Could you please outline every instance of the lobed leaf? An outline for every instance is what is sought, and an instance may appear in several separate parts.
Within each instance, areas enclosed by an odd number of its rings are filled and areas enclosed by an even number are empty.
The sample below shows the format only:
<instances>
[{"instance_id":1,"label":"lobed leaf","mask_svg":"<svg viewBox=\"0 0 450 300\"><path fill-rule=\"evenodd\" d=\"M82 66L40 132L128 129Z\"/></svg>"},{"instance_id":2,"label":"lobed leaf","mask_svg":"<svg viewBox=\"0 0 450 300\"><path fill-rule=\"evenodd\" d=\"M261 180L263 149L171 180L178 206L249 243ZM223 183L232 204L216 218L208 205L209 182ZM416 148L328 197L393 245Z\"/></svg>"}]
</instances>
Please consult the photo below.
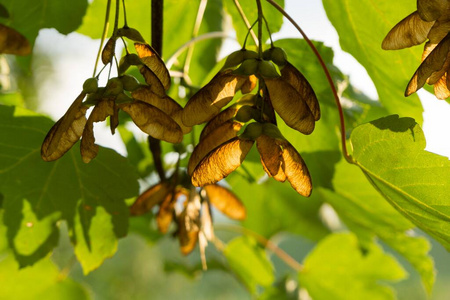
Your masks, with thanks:
<instances>
[{"instance_id":1,"label":"lobed leaf","mask_svg":"<svg viewBox=\"0 0 450 300\"><path fill-rule=\"evenodd\" d=\"M44 137L47 129L52 126L52 122L47 118L26 113L17 108L0 106L0 139L4 144L0 151L0 191L3 196L4 222L7 228L8 242L21 267L31 265L49 253L58 241L58 222L65 219L72 234L71 240L75 248L75 253L86 274L101 265L104 260L114 254L117 248L117 239L126 235L128 223L128 209L123 201L138 194L137 177L133 169L124 158L113 151L101 148L97 158L88 165L84 164L74 149L58 161L50 163L42 161L39 155L40 142ZM28 238L35 235L35 239ZM18 177L22 180L13 180Z\"/></svg>"}]
</instances>

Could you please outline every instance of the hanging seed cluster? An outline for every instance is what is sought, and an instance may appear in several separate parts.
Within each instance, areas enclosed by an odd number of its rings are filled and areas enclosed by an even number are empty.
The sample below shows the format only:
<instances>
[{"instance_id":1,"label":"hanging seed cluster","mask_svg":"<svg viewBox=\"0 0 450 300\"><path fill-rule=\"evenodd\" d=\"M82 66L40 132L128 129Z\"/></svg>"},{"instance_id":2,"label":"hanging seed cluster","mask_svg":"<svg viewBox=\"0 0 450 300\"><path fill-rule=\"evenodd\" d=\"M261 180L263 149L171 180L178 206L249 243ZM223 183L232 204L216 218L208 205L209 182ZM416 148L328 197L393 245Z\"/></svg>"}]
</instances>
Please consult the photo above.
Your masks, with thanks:
<instances>
[{"instance_id":1,"label":"hanging seed cluster","mask_svg":"<svg viewBox=\"0 0 450 300\"><path fill-rule=\"evenodd\" d=\"M215 183L226 177L242 163L255 142L261 158L262 165L268 176L282 182L287 180L298 193L304 196L309 196L312 189L311 179L305 163L298 152L283 136L277 126L276 113L290 127L304 134L310 134L314 129L315 123L320 117L320 109L315 93L303 75L288 62L286 54L281 48L273 47L260 53L244 49L234 52L228 57L222 70L204 87L189 100L183 111L182 121L185 125L192 126L207 122L201 134L199 143L195 148L191 156L188 167L188 173L192 178L193 186L203 186ZM233 105L221 111L234 98L239 91L242 96Z\"/></svg>"},{"instance_id":2,"label":"hanging seed cluster","mask_svg":"<svg viewBox=\"0 0 450 300\"><path fill-rule=\"evenodd\" d=\"M41 150L41 156L46 161L52 161L61 157L81 138L80 150L83 161L87 163L96 157L99 147L95 143L93 124L110 118L110 127L113 135L119 123L119 110L123 111L129 115L138 128L154 138L172 143L181 143L183 136L183 131L189 131L176 119L181 113L182 107L165 93L170 88L170 75L163 61L152 47L146 43L138 31L131 28L125 27L118 30L107 42L102 52L102 62L106 65L112 64L115 53L116 40L126 38L133 42L136 53L128 53L122 57L118 66L118 77L110 78L105 87L98 87L98 77L90 78L84 82L82 91L62 118L51 128L44 141ZM140 84L136 78L124 73L132 66L137 67L144 78L146 84ZM89 107L93 107L90 116L86 116Z\"/></svg>"},{"instance_id":3,"label":"hanging seed cluster","mask_svg":"<svg viewBox=\"0 0 450 300\"><path fill-rule=\"evenodd\" d=\"M116 64L119 76L109 79L104 87L98 87L98 75L85 81L81 92L61 119L57 121L46 136L41 149L41 156L46 161L58 160L81 138L80 148L83 161L87 163L96 157L99 147L95 144L94 123L104 121L109 117L112 135L119 124L119 110L127 113L138 128L153 138L174 144L175 152L184 147L180 144L184 135L189 134L193 126L206 123L201 133L199 141L191 154L186 170L179 167L179 162L169 179L161 175L161 181L151 186L139 196L130 208L130 215L137 216L154 211L159 232L167 233L172 223L177 227L173 235L179 238L181 252L188 255L198 242L204 266L206 267L205 248L208 242L215 241L211 210L212 206L231 219L241 220L246 217L245 205L231 191L217 183L239 167L255 143L261 159L262 167L269 177L281 182L288 181L299 194L308 197L312 190L311 177L304 161L299 153L282 134L277 125L277 115L290 127L306 135L311 134L320 118L320 109L315 93L306 79L288 60L284 50L271 44L270 48L263 51L261 38L258 52L248 50L244 47L228 56L223 67L212 80L191 97L184 108L166 94L171 84L169 72L159 55L142 37L138 31L127 26L125 21L125 26L119 29L116 23L114 31L101 52L101 59L105 67ZM127 53L118 61L115 55L116 45L122 39ZM125 73L132 67L137 68L142 76L144 85L136 78ZM133 54L129 52L125 38L134 44ZM260 16L255 23L264 21Z\"/></svg>"},{"instance_id":4,"label":"hanging seed cluster","mask_svg":"<svg viewBox=\"0 0 450 300\"><path fill-rule=\"evenodd\" d=\"M386 50L394 50L401 49L421 44L426 42L422 57L422 62L408 84L405 92L405 96L409 96L421 88L427 83L434 86L434 90L435 94L438 99L447 99L450 95L450 76L448 75L450 68L450 1L446 0L417 0L417 10L398 23L387 35L382 44L382 48Z\"/></svg>"}]
</instances>

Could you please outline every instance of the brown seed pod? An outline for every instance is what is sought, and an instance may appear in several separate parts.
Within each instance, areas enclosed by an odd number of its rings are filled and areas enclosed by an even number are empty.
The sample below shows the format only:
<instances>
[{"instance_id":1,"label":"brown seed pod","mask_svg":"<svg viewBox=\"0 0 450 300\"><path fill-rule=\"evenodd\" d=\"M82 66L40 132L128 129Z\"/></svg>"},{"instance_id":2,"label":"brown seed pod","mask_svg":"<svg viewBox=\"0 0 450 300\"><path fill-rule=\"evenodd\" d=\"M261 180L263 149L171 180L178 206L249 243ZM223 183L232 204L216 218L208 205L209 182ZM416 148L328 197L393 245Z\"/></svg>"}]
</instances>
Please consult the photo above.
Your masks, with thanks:
<instances>
[{"instance_id":1,"label":"brown seed pod","mask_svg":"<svg viewBox=\"0 0 450 300\"><path fill-rule=\"evenodd\" d=\"M17 55L23 56L31 54L31 47L27 39L21 34L12 28L2 24L0 24L0 53L8 54Z\"/></svg>"},{"instance_id":2,"label":"brown seed pod","mask_svg":"<svg viewBox=\"0 0 450 300\"><path fill-rule=\"evenodd\" d=\"M203 186L215 183L226 177L237 168L240 166L253 145L254 141L237 137L232 139L211 151L197 166L192 174L192 184L195 186Z\"/></svg>"},{"instance_id":3,"label":"brown seed pod","mask_svg":"<svg viewBox=\"0 0 450 300\"><path fill-rule=\"evenodd\" d=\"M234 75L227 71L223 72L220 72L205 86L196 93L188 102L183 110L182 121L185 125L190 127L196 125L206 122L210 120L219 113L221 109L231 101L236 93L241 87L247 79L247 77Z\"/></svg>"},{"instance_id":4,"label":"brown seed pod","mask_svg":"<svg viewBox=\"0 0 450 300\"><path fill-rule=\"evenodd\" d=\"M280 78L274 79L265 79L265 82L272 105L275 110L288 126L304 134L310 134L313 132L315 125L315 119L304 99L294 87Z\"/></svg>"},{"instance_id":5,"label":"brown seed pod","mask_svg":"<svg viewBox=\"0 0 450 300\"><path fill-rule=\"evenodd\" d=\"M83 105L82 102L86 95L86 93L82 92L71 105L66 113L59 121L55 123L46 136L41 147L41 157L46 161L53 161L58 159L64 155L80 138L84 129L87 120L85 115L88 107Z\"/></svg>"},{"instance_id":6,"label":"brown seed pod","mask_svg":"<svg viewBox=\"0 0 450 300\"><path fill-rule=\"evenodd\" d=\"M211 204L225 215L232 219L237 220L244 220L246 217L246 210L243 204L236 195L226 188L216 184L204 186L204 189Z\"/></svg>"},{"instance_id":7,"label":"brown seed pod","mask_svg":"<svg viewBox=\"0 0 450 300\"><path fill-rule=\"evenodd\" d=\"M166 141L170 143L180 143L182 140L183 134L179 125L175 121L162 111L154 106L144 102L136 100L129 104L120 105L121 109L130 115L135 124L144 132L157 139Z\"/></svg>"},{"instance_id":8,"label":"brown seed pod","mask_svg":"<svg viewBox=\"0 0 450 300\"><path fill-rule=\"evenodd\" d=\"M162 84L165 90L169 90L171 81L169 73L163 61L157 53L149 44L141 43L135 43L134 45L137 53L144 65L148 67L157 77Z\"/></svg>"}]
</instances>

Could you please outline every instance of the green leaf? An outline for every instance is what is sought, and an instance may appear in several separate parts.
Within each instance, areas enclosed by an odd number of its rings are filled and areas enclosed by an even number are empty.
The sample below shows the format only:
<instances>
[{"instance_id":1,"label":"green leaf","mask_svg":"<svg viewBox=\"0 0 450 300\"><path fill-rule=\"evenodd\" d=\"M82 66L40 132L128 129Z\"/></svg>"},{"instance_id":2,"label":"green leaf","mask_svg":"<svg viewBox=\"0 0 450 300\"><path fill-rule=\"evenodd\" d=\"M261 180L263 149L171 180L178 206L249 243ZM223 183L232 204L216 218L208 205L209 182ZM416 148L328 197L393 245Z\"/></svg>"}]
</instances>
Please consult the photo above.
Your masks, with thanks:
<instances>
[{"instance_id":1,"label":"green leaf","mask_svg":"<svg viewBox=\"0 0 450 300\"><path fill-rule=\"evenodd\" d=\"M150 35L151 25L151 2L143 0L126 1L126 9L128 26L132 28L138 29L145 40L149 41L151 34ZM90 3L85 15L83 16L82 25L78 28L77 32L81 33L95 39L101 39L105 19L107 3L108 0L95 0ZM108 37L111 36L114 27L115 7L115 1L112 1L109 21L110 23ZM123 14L119 14L119 28L124 25ZM119 9L123 9L121 5Z\"/></svg>"},{"instance_id":2,"label":"green leaf","mask_svg":"<svg viewBox=\"0 0 450 300\"><path fill-rule=\"evenodd\" d=\"M7 256L0 258L0 280L2 283L2 287L0 291L0 299L21 299L25 300L42 299L56 300L60 299L75 300L81 300L90 299L86 290L79 284L67 278L63 279L57 267L47 258L40 261L31 267L20 269L12 254Z\"/></svg>"},{"instance_id":3,"label":"green leaf","mask_svg":"<svg viewBox=\"0 0 450 300\"><path fill-rule=\"evenodd\" d=\"M128 225L128 210L124 200L138 193L137 175L125 159L112 150L101 148L98 157L89 164L83 163L78 152L77 145L62 158L52 163L44 162L40 156L40 145L53 122L45 117L34 115L27 111L12 107L0 106L0 142L3 146L0 151L0 190L4 197L4 222L7 227L8 242L21 266L31 265L48 254L58 241L58 230L56 223L60 220L66 220L70 229L72 242L75 246L75 252L86 273L98 267L104 259L113 255L116 251L118 238L125 236Z\"/></svg>"},{"instance_id":4,"label":"green leaf","mask_svg":"<svg viewBox=\"0 0 450 300\"><path fill-rule=\"evenodd\" d=\"M335 175L333 179L333 191L328 189L320 189L319 192L325 201L332 205L335 210L348 227L357 234L362 248L367 248L373 241L374 236L378 237L401 255L417 270L428 293L430 293L435 279L433 259L428 254L430 248L430 244L425 238L412 235L412 230L413 224L405 218L387 202L367 180L367 179L358 167L349 164L342 159L336 166Z\"/></svg>"},{"instance_id":5,"label":"green leaf","mask_svg":"<svg viewBox=\"0 0 450 300\"><path fill-rule=\"evenodd\" d=\"M231 17L234 29L235 29L238 41L242 45L246 36L248 31L247 27L233 1L224 1L224 5L227 12ZM281 28L283 21L283 15L266 1L261 1L263 13L267 21L272 34L278 32ZM242 9L250 24L252 24L258 19L258 12L256 2L252 0L241 0L239 2ZM269 39L269 35L267 33L265 25L263 23L263 44ZM247 42L249 46L255 43L249 35ZM282 7L284 7L284 0L274 0ZM257 25L255 25L253 29L257 37Z\"/></svg>"},{"instance_id":6,"label":"green leaf","mask_svg":"<svg viewBox=\"0 0 450 300\"><path fill-rule=\"evenodd\" d=\"M447 200L450 193L450 162L447 158L425 151L425 137L419 125L412 118L403 118L393 115L359 126L352 132L351 139L354 159L372 183L383 195L390 204L417 226L435 238L450 251L450 207Z\"/></svg>"},{"instance_id":7,"label":"green leaf","mask_svg":"<svg viewBox=\"0 0 450 300\"><path fill-rule=\"evenodd\" d=\"M252 293L255 294L257 290L257 286L266 287L270 286L275 281L274 270L272 264L268 259L263 249L259 247L254 239L246 236L235 238L235 239L228 243L227 247L225 248L224 253L230 267L243 282Z\"/></svg>"},{"instance_id":8,"label":"green leaf","mask_svg":"<svg viewBox=\"0 0 450 300\"><path fill-rule=\"evenodd\" d=\"M404 99L403 95L407 85L415 70L420 64L422 47L415 47L397 51L386 51L381 49L382 40L393 26L416 9L416 2L408 0L391 1L385 0L372 1L368 0L324 0L323 4L329 19L338 32L342 49L355 57L357 61L363 65L376 86L380 101L386 107L390 114L396 114L413 117L422 124L422 106L417 95L412 95L408 99Z\"/></svg>"},{"instance_id":9,"label":"green leaf","mask_svg":"<svg viewBox=\"0 0 450 300\"><path fill-rule=\"evenodd\" d=\"M300 283L308 292L313 299L320 300L337 299L347 300L372 299L394 299L394 294L391 288L385 285L379 283L379 281L396 281L406 278L406 273L394 258L386 254L377 245L372 244L365 254L361 253L356 236L349 234L341 233L331 235L320 242L316 247L306 258L304 262L304 268L300 271L299 278Z\"/></svg>"},{"instance_id":10,"label":"green leaf","mask_svg":"<svg viewBox=\"0 0 450 300\"><path fill-rule=\"evenodd\" d=\"M82 18L86 12L87 4L87 0L76 0L70 1L70 4L59 0L48 0L44 1L26 0L15 1L5 0L0 0L0 4L3 4L9 12L10 18L4 23L12 27L22 34L33 44L41 28L54 28L63 34L67 34L76 30L81 24Z\"/></svg>"}]
</instances>

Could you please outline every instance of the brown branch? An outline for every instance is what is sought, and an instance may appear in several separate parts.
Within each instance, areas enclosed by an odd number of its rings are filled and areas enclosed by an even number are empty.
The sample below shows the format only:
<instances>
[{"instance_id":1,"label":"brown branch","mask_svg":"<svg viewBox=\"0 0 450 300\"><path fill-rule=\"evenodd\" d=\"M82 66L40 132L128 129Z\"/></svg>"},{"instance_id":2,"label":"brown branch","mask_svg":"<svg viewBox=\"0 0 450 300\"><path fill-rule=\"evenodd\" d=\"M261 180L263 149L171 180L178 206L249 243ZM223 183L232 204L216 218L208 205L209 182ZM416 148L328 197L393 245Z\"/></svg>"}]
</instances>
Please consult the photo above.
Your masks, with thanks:
<instances>
[{"instance_id":1,"label":"brown branch","mask_svg":"<svg viewBox=\"0 0 450 300\"><path fill-rule=\"evenodd\" d=\"M162 57L163 37L163 0L151 0L151 17L152 15L151 24L151 37L152 45L156 52ZM160 140L154 138L148 135L149 150L151 151L155 167L156 170L160 178L161 182L166 180L165 171L163 165L161 155L162 157L161 144Z\"/></svg>"}]
</instances>

